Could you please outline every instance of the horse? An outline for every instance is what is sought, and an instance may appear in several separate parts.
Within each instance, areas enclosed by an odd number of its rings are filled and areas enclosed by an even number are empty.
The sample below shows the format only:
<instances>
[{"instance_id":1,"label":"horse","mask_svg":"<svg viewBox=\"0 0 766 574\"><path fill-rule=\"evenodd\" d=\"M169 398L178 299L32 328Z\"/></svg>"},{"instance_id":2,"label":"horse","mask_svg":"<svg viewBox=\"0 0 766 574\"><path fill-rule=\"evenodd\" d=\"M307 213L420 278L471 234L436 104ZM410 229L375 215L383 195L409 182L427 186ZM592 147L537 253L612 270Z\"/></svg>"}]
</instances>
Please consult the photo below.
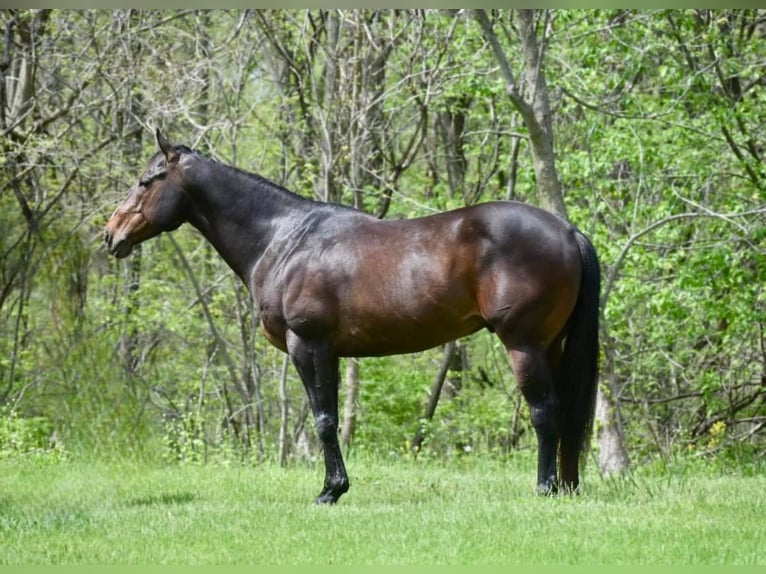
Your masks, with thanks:
<instances>
[{"instance_id":1,"label":"horse","mask_svg":"<svg viewBox=\"0 0 766 574\"><path fill-rule=\"evenodd\" d=\"M377 356L421 352L486 328L497 335L509 355L516 385L528 404L537 440L537 493L579 492L579 467L592 430L598 374L598 337L600 270L596 249L584 234L561 217L526 202L494 201L411 219L383 220L353 208L304 198L261 176L218 162L184 145L171 142L157 129L155 135L158 149L105 227L106 250L119 259L128 256L136 245L187 222L196 227L248 288L254 299L264 335L270 343L290 356L307 394L324 457L324 486L314 502L335 504L350 486L338 438L339 358Z\"/></svg>"}]
</instances>

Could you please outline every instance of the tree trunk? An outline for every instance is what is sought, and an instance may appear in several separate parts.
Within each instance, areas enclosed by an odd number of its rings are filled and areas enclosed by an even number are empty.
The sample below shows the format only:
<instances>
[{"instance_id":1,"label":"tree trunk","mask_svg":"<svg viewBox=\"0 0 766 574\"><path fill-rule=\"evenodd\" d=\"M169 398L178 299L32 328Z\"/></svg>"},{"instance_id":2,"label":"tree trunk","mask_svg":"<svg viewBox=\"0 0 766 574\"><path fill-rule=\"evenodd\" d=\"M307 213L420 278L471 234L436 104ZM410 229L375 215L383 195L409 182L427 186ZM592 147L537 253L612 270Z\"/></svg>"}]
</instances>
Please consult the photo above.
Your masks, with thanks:
<instances>
[{"instance_id":1,"label":"tree trunk","mask_svg":"<svg viewBox=\"0 0 766 574\"><path fill-rule=\"evenodd\" d=\"M443 358L431 389L428 403L421 421L430 422L435 412L444 382L450 366L452 362L452 358L457 344L453 341L445 344ZM411 449L414 454L418 453L425 437L425 425L421 422L412 441Z\"/></svg>"},{"instance_id":2,"label":"tree trunk","mask_svg":"<svg viewBox=\"0 0 766 574\"><path fill-rule=\"evenodd\" d=\"M279 447L279 463L282 467L286 466L288 453L288 429L289 407L287 392L287 375L289 363L289 356L285 354L282 365L280 377L279 390L280 414Z\"/></svg>"},{"instance_id":3,"label":"tree trunk","mask_svg":"<svg viewBox=\"0 0 766 574\"><path fill-rule=\"evenodd\" d=\"M612 399L613 388L610 382L602 379L597 393L596 412L596 417L598 424L597 438L599 447L599 466L602 473L608 474L627 471L629 466L629 457L625 446L623 426L618 403Z\"/></svg>"},{"instance_id":4,"label":"tree trunk","mask_svg":"<svg viewBox=\"0 0 766 574\"><path fill-rule=\"evenodd\" d=\"M139 341L140 333L135 317L140 307L139 291L141 274L141 265L142 249L140 245L134 249L132 255L127 259L124 269L125 298L124 313L125 328L120 338L119 343L120 354L123 367L130 382L135 373L140 361Z\"/></svg>"},{"instance_id":5,"label":"tree trunk","mask_svg":"<svg viewBox=\"0 0 766 574\"><path fill-rule=\"evenodd\" d=\"M541 206L567 219L567 214L560 183L555 165L555 156L553 130L548 89L544 71L544 52L546 40L547 10L545 14L543 36L538 44L535 17L536 10L517 10L524 58L524 76L526 85L524 91L529 103L527 108L529 117L524 117L531 141L531 152Z\"/></svg>"},{"instance_id":6,"label":"tree trunk","mask_svg":"<svg viewBox=\"0 0 766 574\"><path fill-rule=\"evenodd\" d=\"M450 197L454 197L456 193L460 193L465 197L464 187L465 175L467 168L467 161L463 147L463 141L467 119L467 110L470 103L470 98L464 95L459 98L451 98L450 108L436 113L434 119L435 129L441 141L448 180L448 185Z\"/></svg>"},{"instance_id":7,"label":"tree trunk","mask_svg":"<svg viewBox=\"0 0 766 574\"><path fill-rule=\"evenodd\" d=\"M3 282L0 286L0 337L8 337L11 341L9 357L0 368L0 405L4 404L10 397L18 377L16 371L20 360L27 320L27 307L32 290L35 272L33 262L39 239L39 211L34 208L34 193L30 199L24 191L29 181L29 188L34 189L32 178L24 174L23 166L29 162L24 146L12 145L14 140L23 141L31 135L25 132L26 120L34 109L36 92L35 79L38 46L44 34L51 10L30 11L29 18L23 18L20 9L7 21L4 33L4 44L0 58L0 129L5 135L0 140L0 156L4 159L0 178L12 191L19 205L26 228L18 237L10 250L3 253L0 271ZM2 234L9 234L10 229L3 229ZM18 296L14 303L13 293Z\"/></svg>"},{"instance_id":8,"label":"tree trunk","mask_svg":"<svg viewBox=\"0 0 766 574\"><path fill-rule=\"evenodd\" d=\"M357 410L356 406L358 402L359 390L359 361L355 358L348 358L346 361L346 374L345 378L346 394L341 432L341 442L347 449L351 444L356 428L357 414Z\"/></svg>"},{"instance_id":9,"label":"tree trunk","mask_svg":"<svg viewBox=\"0 0 766 574\"><path fill-rule=\"evenodd\" d=\"M141 333L135 318L141 306L139 291L141 279L142 245L138 245L126 262L124 268L125 301L124 312L125 329L120 337L119 344L121 360L125 371L131 384L140 362L140 343ZM124 134L132 130L135 120L142 112L140 99L130 97L126 109L121 110L122 122L121 130ZM123 144L123 152L126 157L138 157L142 146L142 134L139 130L135 136L125 138Z\"/></svg>"}]
</instances>

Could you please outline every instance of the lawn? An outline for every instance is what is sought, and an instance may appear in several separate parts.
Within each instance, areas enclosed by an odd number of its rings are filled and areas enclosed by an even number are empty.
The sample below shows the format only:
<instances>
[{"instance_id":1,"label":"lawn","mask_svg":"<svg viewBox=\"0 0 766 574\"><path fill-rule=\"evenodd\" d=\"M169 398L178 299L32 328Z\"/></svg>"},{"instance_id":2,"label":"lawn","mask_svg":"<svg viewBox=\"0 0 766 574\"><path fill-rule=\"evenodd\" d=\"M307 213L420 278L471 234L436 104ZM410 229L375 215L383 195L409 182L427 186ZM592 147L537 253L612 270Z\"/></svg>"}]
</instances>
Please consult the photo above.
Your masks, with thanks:
<instances>
[{"instance_id":1,"label":"lawn","mask_svg":"<svg viewBox=\"0 0 766 574\"><path fill-rule=\"evenodd\" d=\"M311 503L321 484L321 465L237 467L209 466L150 466L135 464L53 462L42 459L7 459L0 462L0 564L634 564L766 564L766 477L711 470L683 463L663 470L641 471L623 479L603 479L589 464L582 496L545 498L533 495L533 459L522 454L509 461L466 458L449 462L393 460L351 457L347 462L353 486L335 507L317 507Z\"/></svg>"}]
</instances>

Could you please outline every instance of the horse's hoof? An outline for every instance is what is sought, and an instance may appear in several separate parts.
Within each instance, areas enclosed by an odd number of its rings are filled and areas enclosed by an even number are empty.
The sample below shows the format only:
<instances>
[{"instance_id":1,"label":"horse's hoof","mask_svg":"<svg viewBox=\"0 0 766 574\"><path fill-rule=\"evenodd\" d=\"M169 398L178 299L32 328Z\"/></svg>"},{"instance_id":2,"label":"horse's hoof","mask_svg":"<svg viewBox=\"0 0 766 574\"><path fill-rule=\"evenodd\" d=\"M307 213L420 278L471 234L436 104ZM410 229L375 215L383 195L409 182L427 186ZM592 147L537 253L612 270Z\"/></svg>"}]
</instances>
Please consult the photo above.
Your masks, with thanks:
<instances>
[{"instance_id":1,"label":"horse's hoof","mask_svg":"<svg viewBox=\"0 0 766 574\"><path fill-rule=\"evenodd\" d=\"M337 503L339 496L334 495L331 493L321 493L315 500L315 505L331 505Z\"/></svg>"},{"instance_id":2,"label":"horse's hoof","mask_svg":"<svg viewBox=\"0 0 766 574\"><path fill-rule=\"evenodd\" d=\"M326 486L320 494L315 500L316 505L336 504L341 495L348 491L349 487L349 482L345 480L334 486Z\"/></svg>"}]
</instances>

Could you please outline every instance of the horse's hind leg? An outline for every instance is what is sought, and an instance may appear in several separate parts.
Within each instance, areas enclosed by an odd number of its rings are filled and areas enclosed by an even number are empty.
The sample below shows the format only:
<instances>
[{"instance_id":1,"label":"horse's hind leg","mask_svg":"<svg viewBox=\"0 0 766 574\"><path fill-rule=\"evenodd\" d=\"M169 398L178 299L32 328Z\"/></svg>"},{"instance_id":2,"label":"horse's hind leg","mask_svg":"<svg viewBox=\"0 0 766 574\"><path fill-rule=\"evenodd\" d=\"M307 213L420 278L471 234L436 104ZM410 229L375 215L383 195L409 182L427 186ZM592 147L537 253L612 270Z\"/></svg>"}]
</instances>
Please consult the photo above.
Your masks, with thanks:
<instances>
[{"instance_id":1,"label":"horse's hind leg","mask_svg":"<svg viewBox=\"0 0 766 574\"><path fill-rule=\"evenodd\" d=\"M541 494L555 494L557 490L557 453L559 437L559 431L557 422L559 403L554 387L546 350L535 346L525 346L509 349L517 385L528 403L530 408L532 422L537 436L538 452L537 492Z\"/></svg>"},{"instance_id":2,"label":"horse's hind leg","mask_svg":"<svg viewBox=\"0 0 766 574\"><path fill-rule=\"evenodd\" d=\"M304 384L313 412L318 436L322 444L325 462L325 479L323 488L316 500L317 504L335 503L350 487L338 439L338 403L339 363L338 358L332 351L330 344L324 341L306 340L290 332L287 341L289 354Z\"/></svg>"}]
</instances>

